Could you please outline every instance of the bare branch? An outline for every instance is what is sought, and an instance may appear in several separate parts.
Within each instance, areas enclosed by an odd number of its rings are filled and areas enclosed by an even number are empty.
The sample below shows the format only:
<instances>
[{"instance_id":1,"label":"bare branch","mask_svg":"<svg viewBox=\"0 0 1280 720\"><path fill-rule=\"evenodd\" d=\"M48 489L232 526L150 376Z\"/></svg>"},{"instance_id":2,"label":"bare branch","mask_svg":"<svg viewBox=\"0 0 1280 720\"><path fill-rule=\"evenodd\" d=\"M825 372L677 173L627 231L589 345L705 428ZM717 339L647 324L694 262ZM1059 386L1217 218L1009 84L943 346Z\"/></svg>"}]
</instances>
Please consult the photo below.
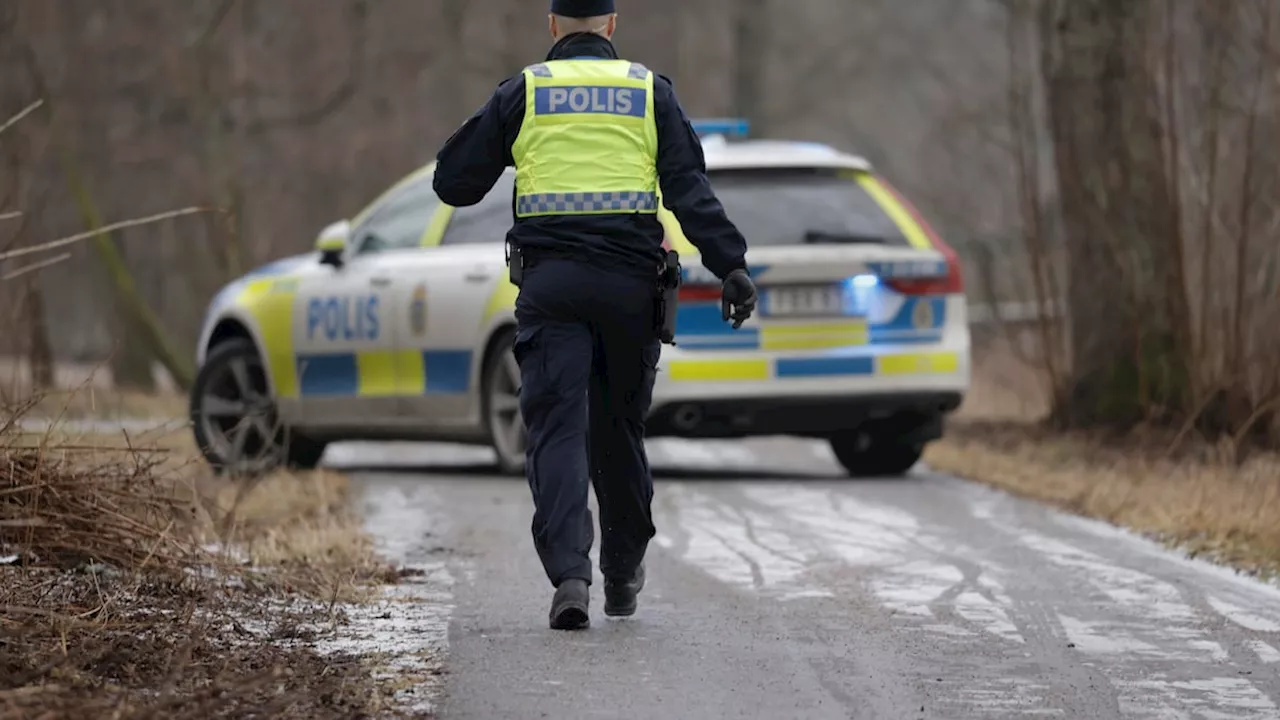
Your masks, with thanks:
<instances>
[{"instance_id":1,"label":"bare branch","mask_svg":"<svg viewBox=\"0 0 1280 720\"><path fill-rule=\"evenodd\" d=\"M153 223L169 219L209 211L205 208L195 207L190 207L137 219L110 224L94 230L85 232L37 245L17 249L0 254L0 261L35 253L54 249L96 237L119 230Z\"/></svg>"},{"instance_id":2,"label":"bare branch","mask_svg":"<svg viewBox=\"0 0 1280 720\"><path fill-rule=\"evenodd\" d=\"M40 270L65 261L71 258L71 253L65 253L49 259L21 267L15 270L0 276L0 281L8 281L23 275Z\"/></svg>"},{"instance_id":3,"label":"bare branch","mask_svg":"<svg viewBox=\"0 0 1280 720\"><path fill-rule=\"evenodd\" d=\"M2 134L44 104L44 100L40 99L29 105L14 116L9 119L2 125L0 125L0 134Z\"/></svg>"},{"instance_id":4,"label":"bare branch","mask_svg":"<svg viewBox=\"0 0 1280 720\"><path fill-rule=\"evenodd\" d=\"M195 39L191 46L201 50L208 46L221 27L228 16L239 0L224 0L223 4L216 8L208 23Z\"/></svg>"},{"instance_id":5,"label":"bare branch","mask_svg":"<svg viewBox=\"0 0 1280 720\"><path fill-rule=\"evenodd\" d=\"M345 78L324 100L314 107L289 115L277 117L259 117L246 127L245 133L250 135L259 134L282 127L297 128L314 126L322 122L331 115L342 109L356 94L363 75L364 55L367 42L367 9L365 0L354 0L351 9L352 19L348 70Z\"/></svg>"}]
</instances>

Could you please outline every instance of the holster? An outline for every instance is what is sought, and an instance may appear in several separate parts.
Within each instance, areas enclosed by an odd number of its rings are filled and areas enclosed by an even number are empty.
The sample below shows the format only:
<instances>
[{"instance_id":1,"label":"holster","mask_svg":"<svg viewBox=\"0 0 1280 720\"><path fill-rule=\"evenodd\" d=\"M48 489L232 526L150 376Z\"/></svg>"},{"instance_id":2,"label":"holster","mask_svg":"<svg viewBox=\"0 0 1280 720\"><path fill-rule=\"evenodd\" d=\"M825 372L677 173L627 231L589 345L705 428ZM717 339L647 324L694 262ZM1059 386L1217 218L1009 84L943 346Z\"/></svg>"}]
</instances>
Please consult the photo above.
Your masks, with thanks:
<instances>
[{"instance_id":1,"label":"holster","mask_svg":"<svg viewBox=\"0 0 1280 720\"><path fill-rule=\"evenodd\" d=\"M659 289L657 313L657 333L661 342L675 346L675 335L678 310L678 295L681 282L681 269L678 252L667 250L663 267L659 277Z\"/></svg>"},{"instance_id":2,"label":"holster","mask_svg":"<svg viewBox=\"0 0 1280 720\"><path fill-rule=\"evenodd\" d=\"M524 260L523 254L519 247L508 240L505 244L505 257L509 270L510 283L518 288L523 284Z\"/></svg>"}]
</instances>

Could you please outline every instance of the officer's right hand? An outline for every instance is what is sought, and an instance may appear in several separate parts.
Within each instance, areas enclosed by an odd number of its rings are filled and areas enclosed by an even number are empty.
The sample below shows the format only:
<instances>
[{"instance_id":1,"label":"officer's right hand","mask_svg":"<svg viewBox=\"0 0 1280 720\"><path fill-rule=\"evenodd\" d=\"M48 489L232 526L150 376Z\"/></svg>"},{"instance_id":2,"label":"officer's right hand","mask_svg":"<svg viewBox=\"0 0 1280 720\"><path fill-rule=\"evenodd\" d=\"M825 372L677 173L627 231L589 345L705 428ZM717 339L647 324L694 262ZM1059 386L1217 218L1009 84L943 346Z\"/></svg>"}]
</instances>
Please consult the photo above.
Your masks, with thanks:
<instances>
[{"instance_id":1,"label":"officer's right hand","mask_svg":"<svg viewBox=\"0 0 1280 720\"><path fill-rule=\"evenodd\" d=\"M754 284L745 270L741 269L735 269L724 279L722 287L722 318L726 321L733 319L733 328L738 329L752 314L757 304L757 293Z\"/></svg>"}]
</instances>

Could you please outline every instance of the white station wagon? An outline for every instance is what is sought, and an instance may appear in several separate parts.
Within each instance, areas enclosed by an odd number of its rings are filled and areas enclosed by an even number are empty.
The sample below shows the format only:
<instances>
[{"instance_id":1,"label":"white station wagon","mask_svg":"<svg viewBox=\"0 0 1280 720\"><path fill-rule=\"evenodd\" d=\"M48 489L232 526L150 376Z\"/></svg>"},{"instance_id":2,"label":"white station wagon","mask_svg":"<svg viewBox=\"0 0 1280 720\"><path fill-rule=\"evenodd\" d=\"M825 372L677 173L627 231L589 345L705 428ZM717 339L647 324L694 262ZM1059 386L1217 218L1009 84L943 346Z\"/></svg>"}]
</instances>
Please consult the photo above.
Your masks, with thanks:
<instances>
[{"instance_id":1,"label":"white station wagon","mask_svg":"<svg viewBox=\"0 0 1280 720\"><path fill-rule=\"evenodd\" d=\"M648 428L649 437L722 438L785 435L826 439L851 476L903 475L917 462L926 443L941 437L944 417L958 407L969 384L970 344L962 277L957 257L913 207L861 158L814 143L745 139L733 122L702 123L708 177L730 216L748 239L748 261L761 295L757 315L736 331L720 318L718 281L707 272L673 216L663 208L660 217L684 267L675 347L664 345ZM459 209L442 204L432 190L433 165L426 165L396 184L355 217L332 224L319 235L316 252L269 263L223 288L210 304L198 346L199 375L189 402L196 438L207 460L219 469L250 473L283 464L314 467L328 443L350 440L445 441L491 445L503 472L519 471L524 462L524 429L517 402L519 375L511 351L515 289L504 265L503 239L512 223L513 170L506 172L482 203Z\"/></svg>"}]
</instances>

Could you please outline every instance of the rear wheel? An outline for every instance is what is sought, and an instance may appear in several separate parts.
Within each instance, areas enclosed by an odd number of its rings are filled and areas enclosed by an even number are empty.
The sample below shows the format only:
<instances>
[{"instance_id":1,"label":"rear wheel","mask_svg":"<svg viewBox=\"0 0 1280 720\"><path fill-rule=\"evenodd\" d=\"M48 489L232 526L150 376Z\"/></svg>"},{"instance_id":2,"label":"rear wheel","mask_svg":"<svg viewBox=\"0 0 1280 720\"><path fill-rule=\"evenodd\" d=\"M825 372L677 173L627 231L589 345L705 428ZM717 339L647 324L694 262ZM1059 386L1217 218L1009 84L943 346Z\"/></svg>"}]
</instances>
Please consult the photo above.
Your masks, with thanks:
<instances>
[{"instance_id":1,"label":"rear wheel","mask_svg":"<svg viewBox=\"0 0 1280 720\"><path fill-rule=\"evenodd\" d=\"M830 441L834 455L851 477L860 478L904 476L919 461L923 453L924 442L914 438L854 431L833 436Z\"/></svg>"},{"instance_id":2,"label":"rear wheel","mask_svg":"<svg viewBox=\"0 0 1280 720\"><path fill-rule=\"evenodd\" d=\"M482 389L485 420L499 467L503 473L516 474L523 472L525 464L526 430L519 403L520 369L513 352L514 330L506 330L497 338L488 357L484 368Z\"/></svg>"},{"instance_id":3,"label":"rear wheel","mask_svg":"<svg viewBox=\"0 0 1280 720\"><path fill-rule=\"evenodd\" d=\"M279 420L274 400L269 394L266 371L252 342L245 339L234 339L219 344L211 350L194 383L190 398L190 415L197 444L206 460L217 472L241 475L254 475L269 472L282 466L300 469L311 469L317 466L325 449L325 443L291 433Z\"/></svg>"}]
</instances>

